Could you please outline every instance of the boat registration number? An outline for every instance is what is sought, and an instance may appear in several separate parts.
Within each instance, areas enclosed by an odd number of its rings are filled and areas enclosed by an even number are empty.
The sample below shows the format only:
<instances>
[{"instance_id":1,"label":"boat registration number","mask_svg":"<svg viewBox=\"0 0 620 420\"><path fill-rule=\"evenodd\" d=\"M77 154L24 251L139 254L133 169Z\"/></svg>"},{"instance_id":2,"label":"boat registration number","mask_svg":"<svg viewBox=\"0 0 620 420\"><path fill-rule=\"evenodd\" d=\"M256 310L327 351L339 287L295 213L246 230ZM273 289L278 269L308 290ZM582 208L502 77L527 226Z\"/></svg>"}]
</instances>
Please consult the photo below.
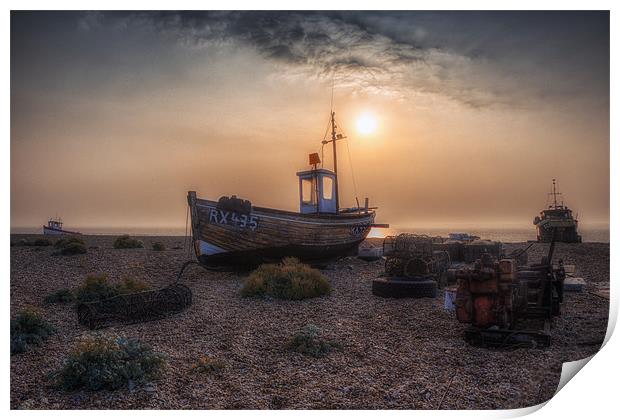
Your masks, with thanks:
<instances>
[{"instance_id":1,"label":"boat registration number","mask_svg":"<svg viewBox=\"0 0 620 420\"><path fill-rule=\"evenodd\" d=\"M353 236L361 236L365 234L368 229L369 229L370 225L366 224L361 224L363 225L358 225L351 227L351 232Z\"/></svg>"},{"instance_id":2,"label":"boat registration number","mask_svg":"<svg viewBox=\"0 0 620 420\"><path fill-rule=\"evenodd\" d=\"M226 225L238 226L237 227L250 229L254 231L258 226L258 216L252 215L243 214L239 215L238 213L231 211L226 211L219 209L211 209L209 217L209 222Z\"/></svg>"}]
</instances>

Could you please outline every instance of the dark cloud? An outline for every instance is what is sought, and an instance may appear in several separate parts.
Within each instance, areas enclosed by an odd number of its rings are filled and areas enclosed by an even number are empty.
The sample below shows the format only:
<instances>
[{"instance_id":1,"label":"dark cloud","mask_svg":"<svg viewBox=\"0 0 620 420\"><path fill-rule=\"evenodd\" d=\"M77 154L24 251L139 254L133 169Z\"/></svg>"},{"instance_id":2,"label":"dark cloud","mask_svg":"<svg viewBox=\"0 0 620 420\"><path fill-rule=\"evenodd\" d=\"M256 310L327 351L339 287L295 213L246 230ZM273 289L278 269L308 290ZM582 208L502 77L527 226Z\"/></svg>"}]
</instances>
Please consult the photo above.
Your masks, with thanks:
<instances>
[{"instance_id":1,"label":"dark cloud","mask_svg":"<svg viewBox=\"0 0 620 420\"><path fill-rule=\"evenodd\" d=\"M153 31L186 47L200 49L204 47L241 47L253 49L264 58L284 67L280 73L334 81L339 87L402 98L420 95L439 95L473 107L504 105L527 107L556 99L562 103L566 97L587 98L608 107L609 75L609 12L417 12L413 11L365 12L233 11L167 12L105 12L36 14L37 22L48 28L56 19L65 23L74 19L74 26L81 32L102 32L101 38L122 43L114 49L123 50L123 37L111 34L110 27L120 33ZM41 31L32 24L26 31Z\"/></svg>"},{"instance_id":2,"label":"dark cloud","mask_svg":"<svg viewBox=\"0 0 620 420\"><path fill-rule=\"evenodd\" d=\"M113 20L120 18L134 24L148 24L190 46L241 44L254 49L264 57L285 65L290 65L312 77L336 79L338 85L355 89L402 97L411 94L438 94L475 107L509 103L513 106L531 104L532 96L540 98L583 94L580 89L595 87L599 95L609 88L609 14L596 12L569 13L551 12L301 12L268 11L264 12L170 12L125 14L107 13L107 17Z\"/></svg>"}]
</instances>

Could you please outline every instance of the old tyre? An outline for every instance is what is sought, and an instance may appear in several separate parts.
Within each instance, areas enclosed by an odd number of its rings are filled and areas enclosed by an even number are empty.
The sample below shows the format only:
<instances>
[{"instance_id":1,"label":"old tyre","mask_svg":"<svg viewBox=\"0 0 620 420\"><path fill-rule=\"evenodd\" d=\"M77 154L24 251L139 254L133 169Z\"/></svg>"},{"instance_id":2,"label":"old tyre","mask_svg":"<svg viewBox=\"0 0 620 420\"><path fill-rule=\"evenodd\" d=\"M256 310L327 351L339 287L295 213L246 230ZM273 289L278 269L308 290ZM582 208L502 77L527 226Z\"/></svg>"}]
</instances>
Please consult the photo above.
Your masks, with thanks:
<instances>
[{"instance_id":1,"label":"old tyre","mask_svg":"<svg viewBox=\"0 0 620 420\"><path fill-rule=\"evenodd\" d=\"M391 277L393 278L379 278L373 280L372 289L372 293L376 296L392 298L416 298L429 297L434 298L437 294L437 285L436 281L427 279L421 280L407 280Z\"/></svg>"}]
</instances>

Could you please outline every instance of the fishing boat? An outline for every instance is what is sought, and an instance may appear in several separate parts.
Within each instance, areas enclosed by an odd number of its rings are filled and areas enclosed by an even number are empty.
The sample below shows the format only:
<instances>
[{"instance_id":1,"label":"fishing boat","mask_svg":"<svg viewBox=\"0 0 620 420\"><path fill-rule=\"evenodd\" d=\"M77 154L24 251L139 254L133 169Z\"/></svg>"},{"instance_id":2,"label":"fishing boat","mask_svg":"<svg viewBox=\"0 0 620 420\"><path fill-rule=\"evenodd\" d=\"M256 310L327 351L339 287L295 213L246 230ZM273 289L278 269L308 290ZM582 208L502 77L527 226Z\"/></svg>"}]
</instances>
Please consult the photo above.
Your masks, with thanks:
<instances>
[{"instance_id":1,"label":"fishing boat","mask_svg":"<svg viewBox=\"0 0 620 420\"><path fill-rule=\"evenodd\" d=\"M82 233L78 232L70 231L62 229L63 223L60 218L49 218L47 225L43 225L43 235L78 235Z\"/></svg>"},{"instance_id":2,"label":"fishing boat","mask_svg":"<svg viewBox=\"0 0 620 420\"><path fill-rule=\"evenodd\" d=\"M197 197L195 191L188 191L188 201L191 218L191 231L195 253L200 263L205 266L250 266L269 261L276 261L289 256L296 257L303 261L320 261L350 254L357 250L357 246L365 239L372 227L388 227L388 224L375 224L375 207L369 207L368 197L363 207L340 208L339 199L336 143L347 138L336 131L335 112L330 113L331 139L322 141L323 146L332 143L334 171L319 167L321 160L318 152L308 155L311 169L297 172L299 184L299 212L253 206L250 201L234 196L221 198L217 201Z\"/></svg>"},{"instance_id":3,"label":"fishing boat","mask_svg":"<svg viewBox=\"0 0 620 420\"><path fill-rule=\"evenodd\" d=\"M556 190L556 179L552 179L552 192L548 194L554 199L547 209L541 211L539 215L535 217L533 223L536 227L537 231L537 240L540 242L552 242L554 237L557 242L580 243L582 239L577 230L578 226L578 220L572 216L572 211L568 207L564 205L563 200L558 201L558 197L563 195Z\"/></svg>"}]
</instances>

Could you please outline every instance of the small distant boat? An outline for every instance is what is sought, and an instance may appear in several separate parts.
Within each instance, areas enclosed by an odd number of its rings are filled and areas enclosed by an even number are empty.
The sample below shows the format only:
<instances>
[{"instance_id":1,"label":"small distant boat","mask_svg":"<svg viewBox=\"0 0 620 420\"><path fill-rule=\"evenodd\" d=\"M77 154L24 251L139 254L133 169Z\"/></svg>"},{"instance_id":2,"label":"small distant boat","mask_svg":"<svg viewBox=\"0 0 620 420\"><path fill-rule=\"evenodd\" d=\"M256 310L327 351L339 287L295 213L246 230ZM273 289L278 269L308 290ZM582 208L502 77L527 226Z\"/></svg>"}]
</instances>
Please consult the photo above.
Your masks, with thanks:
<instances>
[{"instance_id":1,"label":"small distant boat","mask_svg":"<svg viewBox=\"0 0 620 420\"><path fill-rule=\"evenodd\" d=\"M300 212L294 212L254 206L248 201L235 197L223 197L216 201L198 198L195 191L188 192L194 250L199 261L206 266L255 265L262 262L278 260L289 256L296 257L303 261L320 261L354 253L358 246L366 237L372 227L388 227L387 224L374 224L376 207L369 207L367 198L364 206L344 209L339 208L336 142L346 137L336 133L335 115L332 111L330 120L332 132L331 140L323 140L323 146L331 142L333 146L334 170L319 168L321 161L318 153L311 154L308 160L313 169L298 172L300 200Z\"/></svg>"},{"instance_id":2,"label":"small distant boat","mask_svg":"<svg viewBox=\"0 0 620 420\"><path fill-rule=\"evenodd\" d=\"M449 239L452 240L469 242L480 239L480 237L479 236L471 235L467 233L462 233L458 232L460 233L449 233Z\"/></svg>"},{"instance_id":3,"label":"small distant boat","mask_svg":"<svg viewBox=\"0 0 620 420\"><path fill-rule=\"evenodd\" d=\"M558 196L563 195L556 191L556 179L552 179L553 185L552 192L548 195L553 196L553 203L549 205L547 209L541 211L539 216L536 216L533 222L537 230L537 240L540 242L552 242L555 233L555 239L557 242L576 243L580 243L582 239L577 230L578 226L578 220L572 216L572 212L561 200L558 204Z\"/></svg>"},{"instance_id":4,"label":"small distant boat","mask_svg":"<svg viewBox=\"0 0 620 420\"><path fill-rule=\"evenodd\" d=\"M48 221L47 226L43 225L43 235L79 235L82 233L72 231L64 230L62 229L63 223L60 218L53 219L55 218L50 218Z\"/></svg>"}]
</instances>

